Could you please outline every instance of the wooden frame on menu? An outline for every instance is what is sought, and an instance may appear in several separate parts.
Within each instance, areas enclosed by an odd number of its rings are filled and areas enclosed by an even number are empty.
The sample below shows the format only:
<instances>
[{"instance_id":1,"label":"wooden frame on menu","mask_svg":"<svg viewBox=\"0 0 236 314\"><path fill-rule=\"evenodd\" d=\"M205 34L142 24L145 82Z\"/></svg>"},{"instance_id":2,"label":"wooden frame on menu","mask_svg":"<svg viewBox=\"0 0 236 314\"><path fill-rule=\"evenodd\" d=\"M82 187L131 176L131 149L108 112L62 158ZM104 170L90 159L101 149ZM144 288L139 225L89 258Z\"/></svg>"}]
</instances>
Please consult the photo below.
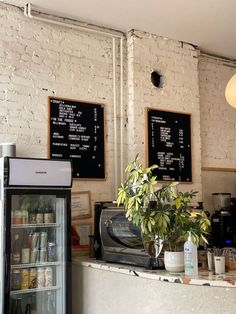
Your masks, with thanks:
<instances>
[{"instance_id":1,"label":"wooden frame on menu","mask_svg":"<svg viewBox=\"0 0 236 314\"><path fill-rule=\"evenodd\" d=\"M91 218L91 193L90 191L86 191L74 192L72 190L71 197L71 213L72 221L79 219Z\"/></svg>"},{"instance_id":2,"label":"wooden frame on menu","mask_svg":"<svg viewBox=\"0 0 236 314\"><path fill-rule=\"evenodd\" d=\"M73 221L72 219L71 233L72 245L72 252L73 254L84 255L89 255L90 245L90 240L89 236L91 235L92 229L92 224L88 222Z\"/></svg>"},{"instance_id":3,"label":"wooden frame on menu","mask_svg":"<svg viewBox=\"0 0 236 314\"><path fill-rule=\"evenodd\" d=\"M100 103L91 103L86 101L50 96L48 98L48 158L54 158L71 159L72 163L73 173L73 179L80 180L106 180L106 132L105 109L105 105ZM73 157L70 158L68 151L63 153L64 146L60 147L60 154L57 156L53 156L53 147L58 147L52 145L55 144L60 145L57 143L53 143L53 135L52 128L55 127L55 123L57 123L56 127L57 131L62 133L60 134L61 138L58 142L63 141L69 148L70 144L69 139L66 139L66 134L62 134L64 132L62 123L60 127L60 123L66 121L60 121L64 119L62 117L59 122L59 117L52 114L52 110L53 111L51 103L53 101L57 102L58 104L63 103L64 106L72 107L72 104L76 106L78 111L82 111L82 106L84 108L99 107L102 112L102 116L103 124L99 125L99 132L103 132L103 136L101 138L102 143L100 142L97 143L97 153L95 150L93 155L102 156L101 161L91 164L90 158L84 158L83 161ZM89 128L93 127L90 120L89 121L86 116L86 122ZM79 167L78 171L83 170L81 171L86 173L83 175L77 173L77 167ZM73 139L73 144L80 144L80 141L74 141ZM74 121L72 123L76 124L78 122ZM66 123L71 124L67 120ZM82 150L80 154L84 154ZM92 170L92 174L88 175ZM89 145L89 142L86 143Z\"/></svg>"},{"instance_id":4,"label":"wooden frame on menu","mask_svg":"<svg viewBox=\"0 0 236 314\"><path fill-rule=\"evenodd\" d=\"M190 127L189 131L190 135L190 164L191 166L189 172L190 170L190 174L191 180L186 181L184 180L174 180L183 183L189 184L193 183L193 176L192 161L193 163L192 156L192 152L191 154L192 148L192 143L193 143L192 139L191 124L191 113L181 112L178 111L164 110L157 108L150 107L146 107L145 110L145 126L146 124L145 131L145 148L146 162L147 166L151 166L149 164L150 155L149 148L149 143L150 139L148 129L149 125L148 124L148 114L150 110L174 115L178 116L183 115L188 116L190 120ZM158 179L158 181L163 181L163 182L167 181L171 182L168 180L166 180Z\"/></svg>"}]
</instances>

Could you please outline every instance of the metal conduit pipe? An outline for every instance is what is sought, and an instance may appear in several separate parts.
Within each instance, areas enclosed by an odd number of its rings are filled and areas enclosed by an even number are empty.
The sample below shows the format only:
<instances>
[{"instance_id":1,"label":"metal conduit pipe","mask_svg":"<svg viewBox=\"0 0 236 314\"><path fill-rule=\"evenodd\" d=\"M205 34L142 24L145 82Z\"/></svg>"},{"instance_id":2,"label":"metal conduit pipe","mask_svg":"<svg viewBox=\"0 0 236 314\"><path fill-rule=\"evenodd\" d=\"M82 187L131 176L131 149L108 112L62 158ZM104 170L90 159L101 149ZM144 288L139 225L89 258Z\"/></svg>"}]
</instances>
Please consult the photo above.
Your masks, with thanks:
<instances>
[{"instance_id":1,"label":"metal conduit pipe","mask_svg":"<svg viewBox=\"0 0 236 314\"><path fill-rule=\"evenodd\" d=\"M123 181L123 164L124 160L123 147L123 42L124 34L117 34L110 32L111 33L101 30L99 30L87 27L59 21L41 17L32 15L32 8L31 3L27 3L24 7L24 15L29 18L53 24L71 28L76 29L87 32L95 33L110 37L112 38L112 52L113 66L112 64L113 70L113 99L114 121L114 190L115 188L114 195L116 196L118 185L117 175L118 167L117 144L117 118L116 85L116 62L115 43L116 45L115 39L118 38L120 39L120 155L121 153L120 159L120 163L121 181Z\"/></svg>"},{"instance_id":2,"label":"metal conduit pipe","mask_svg":"<svg viewBox=\"0 0 236 314\"><path fill-rule=\"evenodd\" d=\"M124 37L124 34L120 32L120 34L116 34L114 31L114 33L92 28L87 26L78 25L74 24L51 19L33 15L32 12L32 5L31 3L27 3L24 7L24 12L25 16L29 17L29 18L57 25L61 25L62 26L80 30L83 31L95 33L107 36L109 37L122 38Z\"/></svg>"},{"instance_id":3,"label":"metal conduit pipe","mask_svg":"<svg viewBox=\"0 0 236 314\"><path fill-rule=\"evenodd\" d=\"M114 171L114 181L115 197L116 195L118 186L117 177L117 166L118 162L117 149L117 118L116 91L116 59L115 42L115 38L113 38L112 43L112 48L113 54L112 58L113 62L113 107L114 125Z\"/></svg>"},{"instance_id":4,"label":"metal conduit pipe","mask_svg":"<svg viewBox=\"0 0 236 314\"><path fill-rule=\"evenodd\" d=\"M122 183L124 179L124 138L123 125L124 121L123 102L123 58L124 57L120 58L120 179ZM120 56L123 56L123 38L120 38Z\"/></svg>"}]
</instances>

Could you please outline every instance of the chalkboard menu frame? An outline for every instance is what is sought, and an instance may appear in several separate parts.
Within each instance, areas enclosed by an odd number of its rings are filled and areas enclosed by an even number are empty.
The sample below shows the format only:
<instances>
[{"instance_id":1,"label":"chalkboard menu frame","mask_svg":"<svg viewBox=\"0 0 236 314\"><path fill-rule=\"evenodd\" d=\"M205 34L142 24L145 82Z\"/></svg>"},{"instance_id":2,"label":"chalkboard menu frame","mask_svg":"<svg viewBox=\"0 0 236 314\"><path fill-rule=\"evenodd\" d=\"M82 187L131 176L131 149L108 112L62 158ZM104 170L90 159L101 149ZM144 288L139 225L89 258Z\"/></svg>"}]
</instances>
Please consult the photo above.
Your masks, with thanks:
<instances>
[{"instance_id":1,"label":"chalkboard menu frame","mask_svg":"<svg viewBox=\"0 0 236 314\"><path fill-rule=\"evenodd\" d=\"M158 181L176 181L184 183L192 183L192 159L191 144L192 140L191 127L191 114L172 111L165 111L158 109L150 108L146 108L146 154L148 167L153 164L157 164L159 168L155 169L154 173L157 177Z\"/></svg>"},{"instance_id":2,"label":"chalkboard menu frame","mask_svg":"<svg viewBox=\"0 0 236 314\"><path fill-rule=\"evenodd\" d=\"M48 130L48 158L55 159L71 159L73 170L73 179L80 180L106 180L106 154L105 156L106 139L105 132L106 128L105 121L105 105L100 103L93 103L85 101L58 97L48 96L48 119L49 123ZM75 147L74 152L76 157L71 157L71 143ZM54 144L61 145L60 150L63 154L58 154L58 149L56 145L54 149ZM83 130L86 130L89 129L82 141ZM86 115L86 120L83 120L83 114ZM90 143L93 148L93 153L90 149ZM64 109L60 111L60 104ZM65 150L62 145L69 148ZM88 149L89 155L85 156ZM78 149L81 149L78 156ZM77 132L81 130L82 134ZM99 161L95 160L97 156Z\"/></svg>"}]
</instances>

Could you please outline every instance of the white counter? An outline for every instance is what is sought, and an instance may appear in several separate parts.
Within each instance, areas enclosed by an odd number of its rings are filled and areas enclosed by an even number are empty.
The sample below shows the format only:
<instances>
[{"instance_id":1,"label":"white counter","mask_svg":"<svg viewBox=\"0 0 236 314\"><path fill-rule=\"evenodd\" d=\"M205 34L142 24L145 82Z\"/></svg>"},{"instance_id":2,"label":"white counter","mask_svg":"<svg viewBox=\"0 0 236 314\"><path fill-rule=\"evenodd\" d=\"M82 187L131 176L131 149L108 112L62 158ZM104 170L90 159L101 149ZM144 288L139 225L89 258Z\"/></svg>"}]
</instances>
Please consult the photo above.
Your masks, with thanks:
<instances>
[{"instance_id":1,"label":"white counter","mask_svg":"<svg viewBox=\"0 0 236 314\"><path fill-rule=\"evenodd\" d=\"M162 314L187 314L192 313L217 314L221 314L225 313L230 314L236 313L236 272L232 271L221 276L216 276L208 272L199 272L199 276L194 278L185 277L182 273L176 274L172 274L162 270L149 270L144 268L124 265L107 263L90 259L76 259L73 264L72 288L73 294L73 314Z\"/></svg>"},{"instance_id":2,"label":"white counter","mask_svg":"<svg viewBox=\"0 0 236 314\"><path fill-rule=\"evenodd\" d=\"M187 277L182 273L171 273L164 270L150 270L143 267L138 267L127 265L111 263L107 263L103 261L99 261L94 259L79 259L79 258L73 262L78 263L86 267L90 267L92 268L124 274L132 276L137 276L143 278L168 282L196 285L200 285L220 287L225 287L236 288L236 271L231 271L226 273L222 275L214 275L213 272L203 271L199 271L198 276L194 277Z\"/></svg>"}]
</instances>

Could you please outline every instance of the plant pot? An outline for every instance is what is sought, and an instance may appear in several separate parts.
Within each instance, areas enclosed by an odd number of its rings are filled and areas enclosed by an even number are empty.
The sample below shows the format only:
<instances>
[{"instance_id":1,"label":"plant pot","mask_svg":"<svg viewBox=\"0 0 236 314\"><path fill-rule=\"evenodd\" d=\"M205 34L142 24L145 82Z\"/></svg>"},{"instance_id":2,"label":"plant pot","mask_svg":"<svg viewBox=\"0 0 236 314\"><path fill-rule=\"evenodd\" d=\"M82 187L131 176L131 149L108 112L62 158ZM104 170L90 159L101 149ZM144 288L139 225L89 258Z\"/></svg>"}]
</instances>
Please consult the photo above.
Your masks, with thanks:
<instances>
[{"instance_id":1,"label":"plant pot","mask_svg":"<svg viewBox=\"0 0 236 314\"><path fill-rule=\"evenodd\" d=\"M184 270L184 251L178 252L165 251L164 254L164 259L165 269L170 272L183 272Z\"/></svg>"}]
</instances>

